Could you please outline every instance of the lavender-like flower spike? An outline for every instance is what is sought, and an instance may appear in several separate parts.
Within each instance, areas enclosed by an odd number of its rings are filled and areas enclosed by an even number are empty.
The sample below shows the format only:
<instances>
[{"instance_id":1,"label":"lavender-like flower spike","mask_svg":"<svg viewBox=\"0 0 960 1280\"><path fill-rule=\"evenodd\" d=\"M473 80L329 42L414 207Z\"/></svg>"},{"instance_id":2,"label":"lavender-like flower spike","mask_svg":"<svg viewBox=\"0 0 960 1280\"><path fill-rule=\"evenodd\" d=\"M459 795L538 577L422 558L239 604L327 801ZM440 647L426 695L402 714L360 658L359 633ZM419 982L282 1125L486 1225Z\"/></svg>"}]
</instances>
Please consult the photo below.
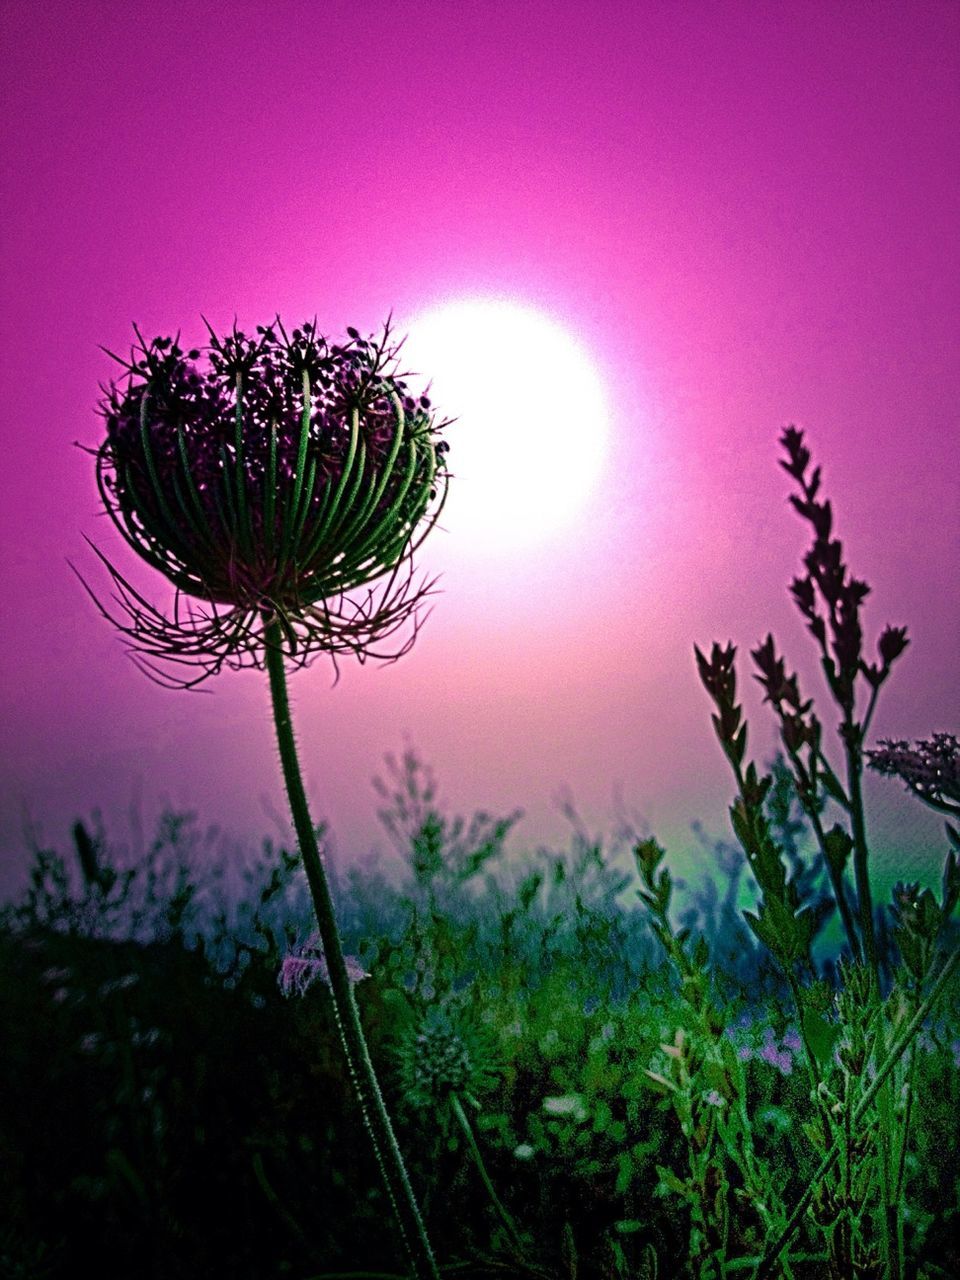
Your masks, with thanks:
<instances>
[{"instance_id":1,"label":"lavender-like flower spike","mask_svg":"<svg viewBox=\"0 0 960 1280\"><path fill-rule=\"evenodd\" d=\"M153 678L175 687L192 687L224 667L263 666L264 625L275 617L281 625L283 655L302 667L320 652L394 660L408 650L417 633L419 607L434 583L413 583L412 554L436 520L446 492L445 443L426 396L414 399L396 368L399 345L391 341L389 321L377 341L364 339L352 328L344 345L329 344L309 322L288 335L279 319L253 339L236 329L221 338L211 329L206 366L199 365L200 350L183 351L171 338L139 339L127 361L113 356L128 371L125 383L102 388L106 438L95 452L98 484L105 508L127 543L175 586L176 595L171 615L154 607L97 551L112 578L118 616L96 604L130 641L134 656ZM413 630L400 645L381 646L409 621ZM195 669L190 678L177 674L185 666Z\"/></svg>"}]
</instances>

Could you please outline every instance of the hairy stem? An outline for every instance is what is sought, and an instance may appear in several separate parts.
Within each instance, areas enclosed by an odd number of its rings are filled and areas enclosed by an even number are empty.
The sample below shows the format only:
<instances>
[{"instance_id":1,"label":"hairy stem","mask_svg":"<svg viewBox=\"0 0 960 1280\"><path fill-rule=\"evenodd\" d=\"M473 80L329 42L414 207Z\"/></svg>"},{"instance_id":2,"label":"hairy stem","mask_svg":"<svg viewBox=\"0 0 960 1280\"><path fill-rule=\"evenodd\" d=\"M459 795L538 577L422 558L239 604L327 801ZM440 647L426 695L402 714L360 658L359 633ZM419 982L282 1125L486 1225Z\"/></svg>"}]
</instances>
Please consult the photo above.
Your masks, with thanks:
<instances>
[{"instance_id":1,"label":"hairy stem","mask_svg":"<svg viewBox=\"0 0 960 1280\"><path fill-rule=\"evenodd\" d=\"M374 1071L345 962L328 882L320 855L315 829L311 821L298 760L290 712L282 648L282 628L274 616L264 628L265 651L280 757L293 820L316 914L338 1025L353 1087L372 1141L376 1155L416 1280L439 1280L438 1270Z\"/></svg>"}]
</instances>

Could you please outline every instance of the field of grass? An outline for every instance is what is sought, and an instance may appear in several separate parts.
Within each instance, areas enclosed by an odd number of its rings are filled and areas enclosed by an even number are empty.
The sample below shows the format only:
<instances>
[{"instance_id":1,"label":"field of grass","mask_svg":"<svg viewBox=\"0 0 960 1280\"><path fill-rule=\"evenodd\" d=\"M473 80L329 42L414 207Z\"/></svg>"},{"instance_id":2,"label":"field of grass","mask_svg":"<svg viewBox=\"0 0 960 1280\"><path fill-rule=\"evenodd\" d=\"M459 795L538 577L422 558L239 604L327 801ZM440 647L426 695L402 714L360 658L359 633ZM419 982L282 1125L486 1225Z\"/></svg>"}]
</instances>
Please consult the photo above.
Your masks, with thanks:
<instances>
[{"instance_id":1,"label":"field of grass","mask_svg":"<svg viewBox=\"0 0 960 1280\"><path fill-rule=\"evenodd\" d=\"M851 996L864 974L821 953L805 984L801 1021L788 980L736 909L746 860L719 845L709 887L667 906L668 861L650 840L604 847L574 826L568 849L519 861L503 855L513 818L457 821L439 811L430 773L410 754L392 763L382 784L383 820L406 857L395 875L369 864L335 880L335 896L364 1026L442 1275L473 1277L750 1277L811 1181L829 1143L841 1137L841 1160L824 1178L770 1274L795 1277L892 1275L884 1249L884 1187L896 1178L894 1241L906 1275L933 1280L960 1272L954 1234L960 1216L958 987L954 979L862 1116L856 1104L920 997L890 932L881 931L882 1013ZM343 1062L322 964L310 946L311 906L294 853L267 845L245 872L243 893L229 893L190 816L167 815L150 849L132 866L103 836L78 825L70 851L36 850L30 892L4 912L0 934L0 1010L5 1048L0 1060L0 1277L236 1277L403 1276L403 1256ZM775 836L800 865L808 842L782 761L766 803ZM893 1167L883 1179L881 1133L890 1132Z\"/></svg>"}]
</instances>

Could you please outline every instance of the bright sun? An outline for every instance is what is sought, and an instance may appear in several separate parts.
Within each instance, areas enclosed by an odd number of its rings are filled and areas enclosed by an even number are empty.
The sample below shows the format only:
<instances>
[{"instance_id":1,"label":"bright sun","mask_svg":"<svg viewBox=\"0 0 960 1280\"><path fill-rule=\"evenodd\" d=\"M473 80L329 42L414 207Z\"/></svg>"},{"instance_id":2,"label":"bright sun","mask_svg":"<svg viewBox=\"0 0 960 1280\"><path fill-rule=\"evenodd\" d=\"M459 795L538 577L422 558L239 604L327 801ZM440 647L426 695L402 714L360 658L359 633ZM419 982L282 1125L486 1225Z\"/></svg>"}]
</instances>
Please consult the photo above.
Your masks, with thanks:
<instances>
[{"instance_id":1,"label":"bright sun","mask_svg":"<svg viewBox=\"0 0 960 1280\"><path fill-rule=\"evenodd\" d=\"M540 542L568 527L589 498L600 473L605 451L608 412L600 376L587 351L564 328L542 312L507 300L466 299L441 304L413 318L401 357L402 367L431 380L431 399L439 415L457 418L447 431L452 482L442 522L454 536L482 552L512 550Z\"/></svg>"}]
</instances>

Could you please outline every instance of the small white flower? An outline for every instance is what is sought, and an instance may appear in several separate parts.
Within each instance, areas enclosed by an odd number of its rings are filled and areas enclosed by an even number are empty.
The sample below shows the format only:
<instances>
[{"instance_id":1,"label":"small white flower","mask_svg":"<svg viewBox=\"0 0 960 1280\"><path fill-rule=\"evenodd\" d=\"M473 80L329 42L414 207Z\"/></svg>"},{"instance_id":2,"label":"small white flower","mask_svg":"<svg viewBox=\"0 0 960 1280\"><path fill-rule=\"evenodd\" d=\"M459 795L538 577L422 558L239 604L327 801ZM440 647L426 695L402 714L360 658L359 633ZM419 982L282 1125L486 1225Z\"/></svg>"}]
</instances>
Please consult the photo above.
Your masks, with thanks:
<instances>
[{"instance_id":1,"label":"small white flower","mask_svg":"<svg viewBox=\"0 0 960 1280\"><path fill-rule=\"evenodd\" d=\"M535 1148L530 1144L525 1142L517 1145L514 1150L513 1154L517 1159L526 1161L532 1159L535 1153Z\"/></svg>"},{"instance_id":2,"label":"small white flower","mask_svg":"<svg viewBox=\"0 0 960 1280\"><path fill-rule=\"evenodd\" d=\"M548 1096L543 1099L543 1108L548 1114L559 1117L570 1117L579 1123L585 1120L587 1116L587 1111L580 1096L576 1094L558 1096Z\"/></svg>"}]
</instances>

